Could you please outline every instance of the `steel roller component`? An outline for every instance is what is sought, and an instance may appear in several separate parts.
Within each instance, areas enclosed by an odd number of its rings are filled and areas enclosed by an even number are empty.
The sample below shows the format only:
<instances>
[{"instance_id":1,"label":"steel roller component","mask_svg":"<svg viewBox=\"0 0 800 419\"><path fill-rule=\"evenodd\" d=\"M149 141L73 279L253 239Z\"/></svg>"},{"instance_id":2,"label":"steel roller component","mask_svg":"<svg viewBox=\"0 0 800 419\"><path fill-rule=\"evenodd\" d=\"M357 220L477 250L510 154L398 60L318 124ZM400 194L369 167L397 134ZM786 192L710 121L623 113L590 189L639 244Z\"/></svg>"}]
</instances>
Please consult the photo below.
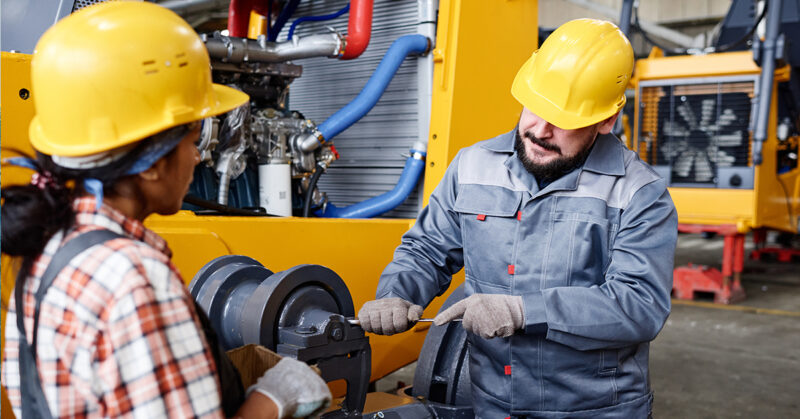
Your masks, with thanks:
<instances>
[{"instance_id":1,"label":"steel roller component","mask_svg":"<svg viewBox=\"0 0 800 419\"><path fill-rule=\"evenodd\" d=\"M471 417L471 382L469 374L469 347L467 343L467 334L460 322L450 322L445 325L430 327L420 354L415 372L412 393L416 397L422 397L430 402L449 406L448 410L455 408L461 412L451 417ZM465 297L462 284L448 298L442 306L440 312Z\"/></svg>"},{"instance_id":2,"label":"steel roller component","mask_svg":"<svg viewBox=\"0 0 800 419\"><path fill-rule=\"evenodd\" d=\"M274 274L252 258L241 256L224 256L214 260L201 269L190 284L190 293L207 313L225 348L230 349L252 343L260 344L284 356L289 356L305 362L317 364L326 382L343 379L347 382L347 392L340 410L326 414L325 418L360 417L366 399L371 369L371 352L368 340L359 326L349 324L345 318L354 317L355 311L351 296L343 280L333 270L317 265L300 265Z\"/></svg>"},{"instance_id":3,"label":"steel roller component","mask_svg":"<svg viewBox=\"0 0 800 419\"><path fill-rule=\"evenodd\" d=\"M224 255L213 260L205 265L195 274L188 287L193 298L197 299L198 294L202 288L207 282L208 278L223 266L234 263L255 264L260 265L260 263L249 257L241 255Z\"/></svg>"},{"instance_id":4,"label":"steel roller component","mask_svg":"<svg viewBox=\"0 0 800 419\"><path fill-rule=\"evenodd\" d=\"M299 265L275 274L269 280L262 282L255 290L249 302L243 309L243 317L247 323L243 329L244 343L257 343L275 351L279 342L279 328L299 325L306 315L306 311L321 310L347 317L354 317L354 307L349 291L341 278L330 269L317 265ZM312 294L318 299L303 297ZM308 334L316 334L316 330ZM285 302L291 303L284 307Z\"/></svg>"},{"instance_id":5,"label":"steel roller component","mask_svg":"<svg viewBox=\"0 0 800 419\"><path fill-rule=\"evenodd\" d=\"M200 306L204 309L221 340L224 347L228 350L250 343L244 341L242 334L247 325L247 319L243 317L243 312L241 308L253 304L249 301L255 289L274 273L264 267L257 261L249 257L236 255L227 255L214 260L202 268L195 276L190 284L190 292Z\"/></svg>"}]
</instances>

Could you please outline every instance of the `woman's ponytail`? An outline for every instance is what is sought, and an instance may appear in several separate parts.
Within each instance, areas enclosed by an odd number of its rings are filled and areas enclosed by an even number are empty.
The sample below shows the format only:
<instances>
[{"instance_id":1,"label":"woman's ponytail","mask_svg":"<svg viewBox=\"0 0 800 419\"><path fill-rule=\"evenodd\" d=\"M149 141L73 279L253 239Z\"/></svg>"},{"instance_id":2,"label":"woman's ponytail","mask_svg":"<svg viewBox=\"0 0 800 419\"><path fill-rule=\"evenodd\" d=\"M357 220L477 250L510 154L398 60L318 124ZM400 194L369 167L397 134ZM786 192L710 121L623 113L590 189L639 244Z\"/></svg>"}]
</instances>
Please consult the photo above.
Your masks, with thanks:
<instances>
[{"instance_id":1,"label":"woman's ponytail","mask_svg":"<svg viewBox=\"0 0 800 419\"><path fill-rule=\"evenodd\" d=\"M26 258L31 258L39 255L48 241L57 231L69 229L74 222L74 213L72 205L73 191L65 186L57 180L48 177L43 180L26 185L2 188L2 214L1 225L2 235L0 239L3 252L12 256L22 256ZM43 174L37 173L37 175L41 178Z\"/></svg>"}]
</instances>

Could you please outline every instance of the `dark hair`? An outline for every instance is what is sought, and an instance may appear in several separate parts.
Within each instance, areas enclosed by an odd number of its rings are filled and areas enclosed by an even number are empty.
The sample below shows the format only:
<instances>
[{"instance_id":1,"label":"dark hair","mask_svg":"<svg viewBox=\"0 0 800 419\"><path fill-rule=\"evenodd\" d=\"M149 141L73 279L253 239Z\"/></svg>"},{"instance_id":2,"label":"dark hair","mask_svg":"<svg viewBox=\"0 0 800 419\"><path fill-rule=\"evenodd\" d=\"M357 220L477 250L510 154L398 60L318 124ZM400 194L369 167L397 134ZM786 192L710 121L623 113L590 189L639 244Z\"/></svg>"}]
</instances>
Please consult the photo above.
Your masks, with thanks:
<instances>
[{"instance_id":1,"label":"dark hair","mask_svg":"<svg viewBox=\"0 0 800 419\"><path fill-rule=\"evenodd\" d=\"M117 161L102 167L82 170L65 168L54 163L50 156L37 153L38 173L48 173L54 181L43 188L29 184L2 188L1 194L3 199L1 215L2 219L0 240L2 244L2 251L12 256L23 256L22 270L26 273L32 260L42 253L44 247L53 235L60 231L65 231L71 228L75 220L72 202L76 197L85 194L82 184L84 179L93 178L102 182L105 191L112 192L116 184L139 158L153 137L141 141L134 149ZM74 187L70 188L66 186L69 181L74 181Z\"/></svg>"},{"instance_id":2,"label":"dark hair","mask_svg":"<svg viewBox=\"0 0 800 419\"><path fill-rule=\"evenodd\" d=\"M173 127L150 136L139 142L133 149L118 160L99 168L85 169L69 169L55 164L50 156L37 153L38 173L49 173L53 180L42 188L30 184L3 188L1 192L3 201L2 207L1 240L3 252L13 256L23 256L23 271L27 272L28 264L42 252L44 247L53 235L60 231L65 231L72 227L75 220L72 204L74 198L84 194L83 180L89 178L98 179L103 185L104 190L113 193L115 184L122 178L128 176L127 172L147 151L150 144L155 141L162 141L166 138L177 135L184 136L192 123ZM74 188L67 188L66 183L74 180ZM172 155L176 148L172 148L165 157Z\"/></svg>"}]
</instances>

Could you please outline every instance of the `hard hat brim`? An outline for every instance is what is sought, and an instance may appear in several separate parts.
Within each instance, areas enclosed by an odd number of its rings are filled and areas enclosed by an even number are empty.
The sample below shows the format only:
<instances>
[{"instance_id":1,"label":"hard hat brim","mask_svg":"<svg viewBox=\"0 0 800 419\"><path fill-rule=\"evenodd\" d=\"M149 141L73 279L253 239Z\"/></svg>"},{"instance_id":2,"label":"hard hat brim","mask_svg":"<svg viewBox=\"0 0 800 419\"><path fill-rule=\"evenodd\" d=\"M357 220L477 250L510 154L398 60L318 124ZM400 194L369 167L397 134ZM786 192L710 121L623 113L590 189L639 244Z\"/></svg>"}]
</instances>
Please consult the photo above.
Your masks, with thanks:
<instances>
[{"instance_id":1,"label":"hard hat brim","mask_svg":"<svg viewBox=\"0 0 800 419\"><path fill-rule=\"evenodd\" d=\"M214 83L212 86L217 98L217 106L210 111L205 117L215 116L232 110L244 104L249 100L249 96L245 93L239 90L223 85Z\"/></svg>"},{"instance_id":2,"label":"hard hat brim","mask_svg":"<svg viewBox=\"0 0 800 419\"><path fill-rule=\"evenodd\" d=\"M600 122L612 116L621 110L625 103L624 95L616 107L585 116L567 111L537 93L534 89L527 85L524 75L533 73L537 53L533 53L518 72L512 84L511 93L516 100L531 112L558 128L567 130L583 128Z\"/></svg>"},{"instance_id":3,"label":"hard hat brim","mask_svg":"<svg viewBox=\"0 0 800 419\"><path fill-rule=\"evenodd\" d=\"M245 93L236 89L220 84L211 84L216 100L212 106L181 119L177 120L169 120L165 117L164 121L150 129L134 133L124 137L119 137L114 141L104 146L104 151L124 146L144 139L159 132L173 127L209 117L216 116L232 110L244 104L249 100L249 96ZM99 152L97 145L88 141L84 143L71 145L67 147L60 143L51 141L48 136L44 133L42 125L37 116L34 117L29 126L29 138L34 149L46 155L55 155L67 157L73 157L90 155Z\"/></svg>"}]
</instances>

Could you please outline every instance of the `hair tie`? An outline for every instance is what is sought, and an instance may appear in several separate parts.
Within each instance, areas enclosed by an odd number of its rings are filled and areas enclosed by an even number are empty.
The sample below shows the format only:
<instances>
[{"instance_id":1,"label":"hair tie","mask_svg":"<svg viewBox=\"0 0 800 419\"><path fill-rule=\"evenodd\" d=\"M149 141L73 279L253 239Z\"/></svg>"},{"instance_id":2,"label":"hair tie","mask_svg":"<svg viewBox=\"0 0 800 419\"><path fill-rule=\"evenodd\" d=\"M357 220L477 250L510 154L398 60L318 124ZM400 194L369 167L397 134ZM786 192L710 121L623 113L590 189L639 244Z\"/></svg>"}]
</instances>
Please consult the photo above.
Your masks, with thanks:
<instances>
[{"instance_id":1,"label":"hair tie","mask_svg":"<svg viewBox=\"0 0 800 419\"><path fill-rule=\"evenodd\" d=\"M59 186L52 174L52 173L48 171L42 172L37 172L32 175L31 179L30 184L37 187L42 190L44 190L51 187L55 188Z\"/></svg>"}]
</instances>

